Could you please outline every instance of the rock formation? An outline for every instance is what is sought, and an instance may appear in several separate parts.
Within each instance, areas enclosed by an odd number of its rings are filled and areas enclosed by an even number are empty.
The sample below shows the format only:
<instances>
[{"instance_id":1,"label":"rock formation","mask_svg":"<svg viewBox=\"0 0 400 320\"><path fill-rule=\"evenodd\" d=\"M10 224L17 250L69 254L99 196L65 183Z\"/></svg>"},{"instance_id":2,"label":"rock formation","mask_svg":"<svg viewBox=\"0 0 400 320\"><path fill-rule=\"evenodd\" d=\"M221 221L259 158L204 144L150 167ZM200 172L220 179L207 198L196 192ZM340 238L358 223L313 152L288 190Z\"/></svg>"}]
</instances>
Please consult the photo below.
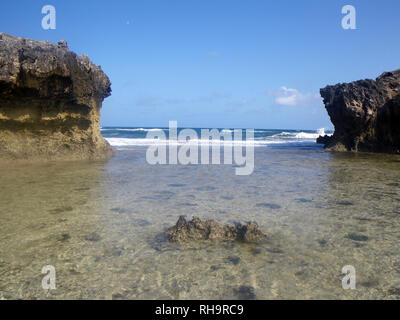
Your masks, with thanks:
<instances>
[{"instance_id":1,"label":"rock formation","mask_svg":"<svg viewBox=\"0 0 400 320\"><path fill-rule=\"evenodd\" d=\"M260 231L256 222L250 222L244 225L240 224L236 224L235 226L221 225L212 220L203 221L196 217L194 217L190 222L186 221L185 217L181 216L175 226L170 228L165 232L170 242L181 242L205 240L225 240L238 241L250 243L254 243L259 242L265 239L266 235Z\"/></svg>"},{"instance_id":2,"label":"rock formation","mask_svg":"<svg viewBox=\"0 0 400 320\"><path fill-rule=\"evenodd\" d=\"M51 43L47 41L35 41L14 37L0 32L0 159L53 160L100 159L107 158L112 155L112 148L102 137L100 133L100 111L103 99L111 94L111 83L99 66L95 66L86 55L79 56L68 50L66 41L59 41L57 45Z\"/></svg>"},{"instance_id":3,"label":"rock formation","mask_svg":"<svg viewBox=\"0 0 400 320\"><path fill-rule=\"evenodd\" d=\"M331 150L342 151L357 151L391 153L400 153L400 69L392 72L385 72L375 80L362 80L346 84L339 84L323 88L320 92L325 104L326 109L335 128L334 136L330 137L320 137L317 142L325 144L325 147Z\"/></svg>"}]
</instances>

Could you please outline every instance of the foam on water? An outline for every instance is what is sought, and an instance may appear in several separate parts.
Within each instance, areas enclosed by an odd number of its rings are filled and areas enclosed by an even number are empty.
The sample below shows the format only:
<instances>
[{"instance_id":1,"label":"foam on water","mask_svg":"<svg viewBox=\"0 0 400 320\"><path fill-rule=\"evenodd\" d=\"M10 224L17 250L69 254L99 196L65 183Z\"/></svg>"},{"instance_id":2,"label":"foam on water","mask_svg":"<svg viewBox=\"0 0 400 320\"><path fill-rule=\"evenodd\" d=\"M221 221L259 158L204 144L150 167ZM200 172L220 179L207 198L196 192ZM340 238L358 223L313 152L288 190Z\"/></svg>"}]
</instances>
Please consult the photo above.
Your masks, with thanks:
<instances>
[{"instance_id":1,"label":"foam on water","mask_svg":"<svg viewBox=\"0 0 400 320\"><path fill-rule=\"evenodd\" d=\"M286 130L258 129L254 130L254 140L245 140L245 136L242 140L226 140L212 141L208 139L172 140L168 140L169 132L169 128L102 128L101 131L106 140L114 147L130 147L139 146L162 145L190 145L203 146L207 145L234 146L244 146L265 147L271 145L286 145L291 146L305 144L313 144L318 137L326 134L324 128L315 131L307 130L302 131L298 130ZM150 132L159 132L165 134L166 139L159 138L159 139L148 138L147 135ZM222 134L231 133L233 138L234 129L219 129ZM201 129L198 128L194 129L200 138L201 136ZM178 132L181 130L179 127Z\"/></svg>"},{"instance_id":2,"label":"foam on water","mask_svg":"<svg viewBox=\"0 0 400 320\"><path fill-rule=\"evenodd\" d=\"M101 131L124 131L141 132L139 131L146 132L152 132L163 131L167 131L170 129L166 128L101 128Z\"/></svg>"},{"instance_id":3,"label":"foam on water","mask_svg":"<svg viewBox=\"0 0 400 320\"><path fill-rule=\"evenodd\" d=\"M219 140L193 139L185 141L186 140L177 140L143 139L117 138L105 138L111 145L116 147L123 146L148 146L152 145L179 146L187 145L204 146L212 145L229 146L264 146L274 144L280 144L295 143L308 142L306 141L292 141L270 140L247 140L229 141Z\"/></svg>"},{"instance_id":4,"label":"foam on water","mask_svg":"<svg viewBox=\"0 0 400 320\"><path fill-rule=\"evenodd\" d=\"M284 131L273 135L274 138L291 139L289 138L296 139L317 139L319 136L332 135L332 133L328 133L328 135L325 131L325 128L321 128L314 132L302 132L304 131L298 132L288 132Z\"/></svg>"}]
</instances>

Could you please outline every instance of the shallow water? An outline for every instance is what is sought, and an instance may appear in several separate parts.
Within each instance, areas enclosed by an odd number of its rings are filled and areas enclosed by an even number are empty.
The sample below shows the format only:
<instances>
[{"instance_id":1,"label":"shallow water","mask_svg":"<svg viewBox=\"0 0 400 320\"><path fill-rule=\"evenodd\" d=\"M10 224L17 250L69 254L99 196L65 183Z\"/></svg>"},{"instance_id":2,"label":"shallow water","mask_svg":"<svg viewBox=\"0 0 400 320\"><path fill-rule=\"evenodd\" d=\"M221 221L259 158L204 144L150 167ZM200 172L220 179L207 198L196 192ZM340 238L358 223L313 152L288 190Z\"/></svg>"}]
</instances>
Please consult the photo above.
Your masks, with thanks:
<instances>
[{"instance_id":1,"label":"shallow water","mask_svg":"<svg viewBox=\"0 0 400 320\"><path fill-rule=\"evenodd\" d=\"M256 148L254 173L250 176L235 176L233 166L216 166L150 166L145 161L145 149L117 150L117 156L107 162L57 163L0 167L0 299L286 299L398 299L400 295L400 156L361 154L339 154L299 147L295 148ZM161 232L174 224L180 215L212 218L222 223L255 220L268 236L267 243L256 245L229 243L168 244ZM341 269L346 265L353 265L356 270L357 290L343 290ZM42 268L45 264L56 267L56 290L42 290Z\"/></svg>"}]
</instances>

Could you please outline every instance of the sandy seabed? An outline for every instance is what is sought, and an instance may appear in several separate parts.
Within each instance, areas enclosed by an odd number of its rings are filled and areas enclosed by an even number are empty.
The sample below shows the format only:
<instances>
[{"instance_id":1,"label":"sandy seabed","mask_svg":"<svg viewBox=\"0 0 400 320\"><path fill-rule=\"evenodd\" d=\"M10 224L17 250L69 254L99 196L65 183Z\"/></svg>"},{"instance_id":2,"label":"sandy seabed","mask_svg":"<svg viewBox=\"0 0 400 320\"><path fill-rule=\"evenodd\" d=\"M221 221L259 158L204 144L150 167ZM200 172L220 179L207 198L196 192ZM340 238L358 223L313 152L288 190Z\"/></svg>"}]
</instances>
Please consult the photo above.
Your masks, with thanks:
<instances>
[{"instance_id":1,"label":"sandy seabed","mask_svg":"<svg viewBox=\"0 0 400 320\"><path fill-rule=\"evenodd\" d=\"M171 165L157 166L146 164L144 147L118 150L116 156L107 162L84 162L54 163L0 167L0 299L395 299L400 298L400 156L372 154L331 153L314 148L256 148L255 169L251 176L236 176L233 166L198 165L194 166ZM164 230L175 223L180 215L214 219L222 223L255 220L268 236L268 242L255 245L226 242L218 243L206 242L181 245L168 243L163 235ZM356 290L343 290L342 285L342 266L351 265L356 269ZM56 290L42 289L42 268L52 264L56 270Z\"/></svg>"}]
</instances>

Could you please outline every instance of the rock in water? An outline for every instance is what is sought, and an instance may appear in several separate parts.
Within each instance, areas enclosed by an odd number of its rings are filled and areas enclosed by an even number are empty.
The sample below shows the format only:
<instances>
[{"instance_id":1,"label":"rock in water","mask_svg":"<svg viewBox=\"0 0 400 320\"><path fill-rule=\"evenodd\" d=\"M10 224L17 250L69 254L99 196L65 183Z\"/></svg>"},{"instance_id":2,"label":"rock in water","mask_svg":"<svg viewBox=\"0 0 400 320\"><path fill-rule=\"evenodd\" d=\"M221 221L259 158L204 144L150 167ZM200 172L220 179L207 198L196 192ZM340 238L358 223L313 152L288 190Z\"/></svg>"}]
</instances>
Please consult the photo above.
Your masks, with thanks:
<instances>
[{"instance_id":1,"label":"rock in water","mask_svg":"<svg viewBox=\"0 0 400 320\"><path fill-rule=\"evenodd\" d=\"M225 225L221 225L212 220L203 221L196 217L195 217L190 221L186 221L185 217L181 216L175 226L171 227L166 231L169 241L176 242L182 242L204 240L224 240L239 241L251 243L255 243L263 240L267 237L259 228L256 222L250 222L244 225L240 224L233 226Z\"/></svg>"},{"instance_id":2,"label":"rock in water","mask_svg":"<svg viewBox=\"0 0 400 320\"><path fill-rule=\"evenodd\" d=\"M61 41L56 45L46 41L36 41L19 38L0 33L0 159L55 160L94 159L109 158L113 154L111 146L100 135L100 110L103 100L111 94L111 83L100 67L93 64L86 55L78 56L69 50L66 41Z\"/></svg>"},{"instance_id":3,"label":"rock in water","mask_svg":"<svg viewBox=\"0 0 400 320\"><path fill-rule=\"evenodd\" d=\"M357 151L391 153L400 153L400 69L392 72L385 72L375 80L362 80L355 82L324 87L320 92L323 98L326 109L335 128L334 136L321 138L317 141L326 145L324 146L331 150L342 151Z\"/></svg>"}]
</instances>

